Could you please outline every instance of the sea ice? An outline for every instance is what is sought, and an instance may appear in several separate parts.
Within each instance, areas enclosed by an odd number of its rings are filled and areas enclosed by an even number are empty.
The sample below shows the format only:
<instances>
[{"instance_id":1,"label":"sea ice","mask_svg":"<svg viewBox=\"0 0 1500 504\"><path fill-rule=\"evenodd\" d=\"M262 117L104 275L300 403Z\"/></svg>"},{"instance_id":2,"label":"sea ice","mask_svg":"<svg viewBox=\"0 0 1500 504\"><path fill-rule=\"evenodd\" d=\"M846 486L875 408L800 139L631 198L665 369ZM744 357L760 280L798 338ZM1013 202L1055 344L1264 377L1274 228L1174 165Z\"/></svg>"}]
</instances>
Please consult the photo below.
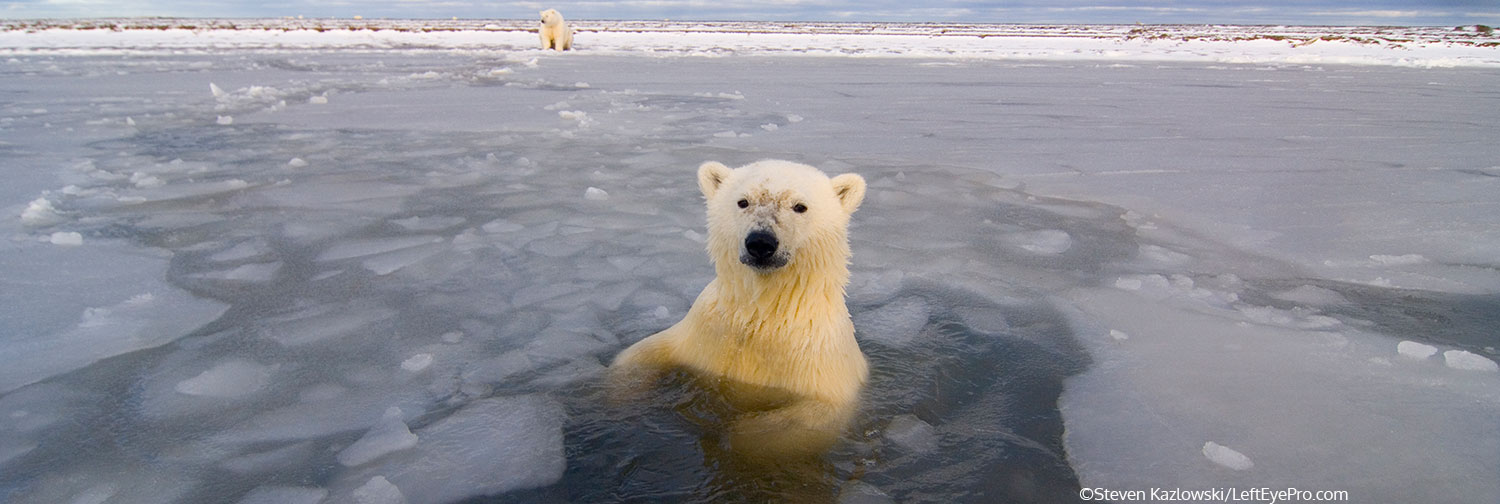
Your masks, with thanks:
<instances>
[{"instance_id":1,"label":"sea ice","mask_svg":"<svg viewBox=\"0 0 1500 504\"><path fill-rule=\"evenodd\" d=\"M83 235L77 232L53 232L49 238L49 242L54 245L71 246L79 246L83 244Z\"/></svg>"},{"instance_id":2,"label":"sea ice","mask_svg":"<svg viewBox=\"0 0 1500 504\"><path fill-rule=\"evenodd\" d=\"M1067 232L1059 230L1039 230L1006 234L1001 239L1012 246L1036 255L1056 255L1064 253L1072 247L1072 238Z\"/></svg>"},{"instance_id":3,"label":"sea ice","mask_svg":"<svg viewBox=\"0 0 1500 504\"><path fill-rule=\"evenodd\" d=\"M460 225L466 222L466 218L460 217L441 216L427 217L414 216L409 218L393 220L391 222L408 231L421 232L437 231Z\"/></svg>"},{"instance_id":4,"label":"sea ice","mask_svg":"<svg viewBox=\"0 0 1500 504\"><path fill-rule=\"evenodd\" d=\"M322 447L315 449L313 442L299 442L263 451L250 453L223 460L218 465L222 468L238 475L251 475L280 472L319 455L317 451Z\"/></svg>"},{"instance_id":5,"label":"sea ice","mask_svg":"<svg viewBox=\"0 0 1500 504\"><path fill-rule=\"evenodd\" d=\"M326 305L309 308L288 315L266 318L259 331L266 337L288 347L295 347L343 337L366 330L370 326L390 320L396 316L395 311L385 307L361 304L350 305Z\"/></svg>"},{"instance_id":6,"label":"sea ice","mask_svg":"<svg viewBox=\"0 0 1500 504\"><path fill-rule=\"evenodd\" d=\"M1250 458L1239 452L1211 441L1205 443L1202 449L1203 455L1216 464L1235 470L1240 471L1251 469L1254 465Z\"/></svg>"},{"instance_id":7,"label":"sea ice","mask_svg":"<svg viewBox=\"0 0 1500 504\"><path fill-rule=\"evenodd\" d=\"M303 159L299 157L293 157L287 162L287 166L294 168L303 168L309 166L309 163Z\"/></svg>"},{"instance_id":8,"label":"sea ice","mask_svg":"<svg viewBox=\"0 0 1500 504\"><path fill-rule=\"evenodd\" d=\"M1448 350L1443 353L1444 362L1449 367L1455 369L1472 371L1493 372L1500 371L1500 366L1495 361L1480 355L1463 350Z\"/></svg>"},{"instance_id":9,"label":"sea ice","mask_svg":"<svg viewBox=\"0 0 1500 504\"><path fill-rule=\"evenodd\" d=\"M389 238L360 239L341 242L329 247L317 256L317 261L330 261L369 256L397 251L427 244L441 243L444 239L428 235L418 235Z\"/></svg>"},{"instance_id":10,"label":"sea ice","mask_svg":"<svg viewBox=\"0 0 1500 504\"><path fill-rule=\"evenodd\" d=\"M227 270L198 273L190 275L191 278L232 282L243 282L256 284L268 282L273 279L282 266L281 262L273 262L269 263L254 263L244 264Z\"/></svg>"},{"instance_id":11,"label":"sea ice","mask_svg":"<svg viewBox=\"0 0 1500 504\"><path fill-rule=\"evenodd\" d=\"M338 453L337 459L342 465L351 467L363 465L388 454L416 446L419 438L411 433L403 419L403 413L398 407L392 407L387 409L376 423L358 440Z\"/></svg>"},{"instance_id":12,"label":"sea ice","mask_svg":"<svg viewBox=\"0 0 1500 504\"><path fill-rule=\"evenodd\" d=\"M872 341L891 346L904 346L915 339L931 317L931 309L925 299L915 296L907 296L892 301L878 308L861 312L855 315L853 319L857 337L866 341Z\"/></svg>"},{"instance_id":13,"label":"sea ice","mask_svg":"<svg viewBox=\"0 0 1500 504\"><path fill-rule=\"evenodd\" d=\"M389 454L379 463L360 466L339 477L332 487L348 489L377 475L386 477L413 504L436 504L456 502L470 498L547 485L562 477L565 466L561 426L564 419L561 405L541 395L490 398L469 403L452 414L416 431L419 441L415 447Z\"/></svg>"},{"instance_id":14,"label":"sea ice","mask_svg":"<svg viewBox=\"0 0 1500 504\"><path fill-rule=\"evenodd\" d=\"M937 449L939 439L933 426L913 415L908 414L894 417L886 428L886 438L908 452L918 454L931 452Z\"/></svg>"},{"instance_id":15,"label":"sea ice","mask_svg":"<svg viewBox=\"0 0 1500 504\"><path fill-rule=\"evenodd\" d=\"M214 436L212 442L221 445L246 445L276 441L297 441L371 428L392 405L406 412L421 412L427 410L431 400L423 390L376 385L348 393L333 400L297 403L259 413Z\"/></svg>"},{"instance_id":16,"label":"sea ice","mask_svg":"<svg viewBox=\"0 0 1500 504\"><path fill-rule=\"evenodd\" d=\"M434 358L432 354L428 353L418 353L404 360L400 365L403 370L414 373L422 371L432 364Z\"/></svg>"},{"instance_id":17,"label":"sea ice","mask_svg":"<svg viewBox=\"0 0 1500 504\"><path fill-rule=\"evenodd\" d=\"M1404 340L1398 343L1397 348L1398 353L1403 356L1415 359L1427 359L1436 353L1439 350L1434 346L1408 340Z\"/></svg>"},{"instance_id":18,"label":"sea ice","mask_svg":"<svg viewBox=\"0 0 1500 504\"><path fill-rule=\"evenodd\" d=\"M1335 291L1310 285L1304 285L1289 290L1273 294L1274 298L1312 306L1326 306L1346 304L1350 302L1344 296Z\"/></svg>"},{"instance_id":19,"label":"sea ice","mask_svg":"<svg viewBox=\"0 0 1500 504\"><path fill-rule=\"evenodd\" d=\"M261 486L251 490L237 504L319 504L328 494L326 489L307 487L273 486Z\"/></svg>"},{"instance_id":20,"label":"sea ice","mask_svg":"<svg viewBox=\"0 0 1500 504\"><path fill-rule=\"evenodd\" d=\"M1405 255L1371 255L1370 260L1377 265L1386 266L1403 266L1410 265L1425 264L1430 262L1426 257L1420 254L1407 254Z\"/></svg>"},{"instance_id":21,"label":"sea ice","mask_svg":"<svg viewBox=\"0 0 1500 504\"><path fill-rule=\"evenodd\" d=\"M238 359L231 359L220 363L196 376L178 383L175 388L177 392L189 395L215 397L240 397L260 391L270 380L274 367Z\"/></svg>"},{"instance_id":22,"label":"sea ice","mask_svg":"<svg viewBox=\"0 0 1500 504\"><path fill-rule=\"evenodd\" d=\"M352 492L352 499L357 504L405 504L409 502L398 487L390 482L383 476L374 476L361 486Z\"/></svg>"},{"instance_id":23,"label":"sea ice","mask_svg":"<svg viewBox=\"0 0 1500 504\"><path fill-rule=\"evenodd\" d=\"M609 194L604 190L594 187L588 187L585 192L585 199L592 201L603 201L609 199Z\"/></svg>"},{"instance_id":24,"label":"sea ice","mask_svg":"<svg viewBox=\"0 0 1500 504\"><path fill-rule=\"evenodd\" d=\"M168 343L219 317L228 307L218 302L202 299L154 281L139 287L152 289L111 305L85 309L72 327L44 338L15 340L0 348L0 356L7 364L0 367L0 392L6 392L53 375L86 366L100 359Z\"/></svg>"},{"instance_id":25,"label":"sea ice","mask_svg":"<svg viewBox=\"0 0 1500 504\"><path fill-rule=\"evenodd\" d=\"M28 204L21 214L21 221L28 226L41 227L57 224L66 220L56 209L50 200L45 197L41 197L34 200Z\"/></svg>"},{"instance_id":26,"label":"sea ice","mask_svg":"<svg viewBox=\"0 0 1500 504\"><path fill-rule=\"evenodd\" d=\"M441 239L437 239L433 244L402 249L379 254L361 261L361 266L379 275L387 275L421 262L448 249L445 245L440 243Z\"/></svg>"}]
</instances>

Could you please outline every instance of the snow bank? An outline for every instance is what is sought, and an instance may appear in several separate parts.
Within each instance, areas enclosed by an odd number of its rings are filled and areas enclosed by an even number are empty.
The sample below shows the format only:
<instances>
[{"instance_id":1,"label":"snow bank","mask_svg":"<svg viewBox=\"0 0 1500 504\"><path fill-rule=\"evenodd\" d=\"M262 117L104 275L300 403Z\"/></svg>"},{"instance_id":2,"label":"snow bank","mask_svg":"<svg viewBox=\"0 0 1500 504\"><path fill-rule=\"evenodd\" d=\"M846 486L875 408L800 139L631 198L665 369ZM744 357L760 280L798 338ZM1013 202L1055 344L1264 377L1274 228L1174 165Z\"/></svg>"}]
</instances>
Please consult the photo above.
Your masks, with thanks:
<instances>
[{"instance_id":1,"label":"snow bank","mask_svg":"<svg viewBox=\"0 0 1500 504\"><path fill-rule=\"evenodd\" d=\"M1443 28L1154 25L994 25L978 24L577 21L579 52L622 55L677 56L772 55L1017 60L1105 60L1120 61L1382 65L1426 67L1500 66L1500 51L1481 33ZM21 52L111 53L165 50L240 49L383 49L434 48L472 50L534 50L535 36L530 21L361 20L170 20L164 27L158 19L45 20L0 26L0 51Z\"/></svg>"}]
</instances>

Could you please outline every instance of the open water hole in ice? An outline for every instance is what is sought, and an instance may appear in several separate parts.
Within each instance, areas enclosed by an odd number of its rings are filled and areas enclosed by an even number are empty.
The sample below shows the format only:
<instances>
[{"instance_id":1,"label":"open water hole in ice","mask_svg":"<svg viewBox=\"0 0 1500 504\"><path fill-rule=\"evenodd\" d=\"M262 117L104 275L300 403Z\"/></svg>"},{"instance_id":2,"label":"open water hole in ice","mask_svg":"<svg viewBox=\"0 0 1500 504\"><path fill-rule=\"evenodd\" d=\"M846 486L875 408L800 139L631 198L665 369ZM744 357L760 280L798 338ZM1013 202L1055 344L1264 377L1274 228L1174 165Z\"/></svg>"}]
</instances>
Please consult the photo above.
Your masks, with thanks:
<instances>
[{"instance_id":1,"label":"open water hole in ice","mask_svg":"<svg viewBox=\"0 0 1500 504\"><path fill-rule=\"evenodd\" d=\"M1301 270L1107 204L1038 196L993 171L1025 170L999 154L1092 170L1101 143L1067 151L1080 124L1107 124L1116 87L1099 85L1098 68L1056 66L987 68L949 62L763 58L682 60L496 53L270 52L194 56L16 59L3 86L27 91L7 108L20 167L54 172L59 180L19 175L33 190L13 202L36 219L11 228L10 265L46 271L111 260L120 249L151 251L115 272L78 274L81 295L30 283L6 323L22 339L3 348L28 364L0 372L0 501L351 501L403 495L409 502L504 501L750 500L788 495L855 502L1068 501L1082 485L1274 484L1307 474L1311 482L1409 497L1494 495L1493 473L1495 393L1487 374L1446 370L1439 359L1407 359L1385 333L1492 356L1494 295L1426 296L1302 276ZM864 410L847 440L814 473L811 492L715 464L712 405L671 386L639 411L601 408L595 381L615 351L678 320L710 276L692 168L709 158L735 165L765 157L784 157L866 176L871 190L851 229L855 254L849 304L873 373ZM1448 485L1428 493L1389 486L1414 467L1379 456L1330 464L1359 442L1414 453ZM1156 148L1200 160L1218 144L1243 149L1279 125L1256 123L1199 143L1190 135L1154 135ZM1234 472L1199 449L1208 440L1249 452L1257 471ZM1305 412L1296 424L1239 412L1225 397ZM1247 362L1280 365L1277 376L1218 372L1219 357L1244 355ZM1150 89L1158 74L1129 69L1109 74L1136 91ZM56 232L80 233L79 255L43 239ZM1146 132L1173 128L1170 116L1135 115ZM1174 189L1132 177L1132 194L1173 194ZM996 146L985 132L1025 133L1013 147ZM995 101L996 82L1032 100ZM1145 147L1134 147L1118 169L1146 163ZM1193 76L1225 71L1187 65L1163 70ZM1081 93L1076 101L1052 97L1058 86ZM938 82L913 97L901 85ZM993 114L995 108L1037 109L1035 114ZM181 311L166 327L145 324ZM1193 115L1184 129L1213 122ZM1405 398L1386 412L1385 395ZM858 136L850 124L879 126Z\"/></svg>"}]
</instances>

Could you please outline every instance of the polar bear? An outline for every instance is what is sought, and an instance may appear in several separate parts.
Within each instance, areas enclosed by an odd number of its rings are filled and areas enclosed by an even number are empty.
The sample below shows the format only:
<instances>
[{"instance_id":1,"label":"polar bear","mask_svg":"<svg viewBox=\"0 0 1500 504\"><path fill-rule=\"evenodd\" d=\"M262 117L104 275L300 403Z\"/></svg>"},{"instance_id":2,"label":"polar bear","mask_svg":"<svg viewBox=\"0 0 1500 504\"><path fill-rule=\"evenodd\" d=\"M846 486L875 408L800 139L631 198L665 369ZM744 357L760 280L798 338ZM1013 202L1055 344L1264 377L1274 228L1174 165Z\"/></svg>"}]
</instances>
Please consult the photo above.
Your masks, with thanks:
<instances>
[{"instance_id":1,"label":"polar bear","mask_svg":"<svg viewBox=\"0 0 1500 504\"><path fill-rule=\"evenodd\" d=\"M559 12L554 9L540 11L541 25L539 36L543 49L570 50L573 39L573 32Z\"/></svg>"},{"instance_id":2,"label":"polar bear","mask_svg":"<svg viewBox=\"0 0 1500 504\"><path fill-rule=\"evenodd\" d=\"M868 376L868 364L856 341L845 299L850 253L846 226L864 198L865 180L852 172L831 178L812 166L777 160L763 160L733 170L718 162L706 162L698 168L698 184L707 204L707 248L716 273L681 321L626 348L611 364L611 374L617 386L640 387L669 370L685 370L700 378L739 412L731 421L727 431L730 452L757 460L779 460L802 455L820 455L834 443L852 419Z\"/></svg>"}]
</instances>

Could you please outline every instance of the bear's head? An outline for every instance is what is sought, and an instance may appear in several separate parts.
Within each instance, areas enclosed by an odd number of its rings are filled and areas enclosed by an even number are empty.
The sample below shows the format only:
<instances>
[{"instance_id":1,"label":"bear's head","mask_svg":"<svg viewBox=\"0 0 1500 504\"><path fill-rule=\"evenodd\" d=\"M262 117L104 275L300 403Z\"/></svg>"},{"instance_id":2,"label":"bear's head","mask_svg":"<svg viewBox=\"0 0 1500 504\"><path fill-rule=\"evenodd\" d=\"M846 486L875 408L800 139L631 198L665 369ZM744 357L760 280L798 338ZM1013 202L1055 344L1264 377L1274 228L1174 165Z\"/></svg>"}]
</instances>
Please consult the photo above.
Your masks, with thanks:
<instances>
[{"instance_id":1,"label":"bear's head","mask_svg":"<svg viewBox=\"0 0 1500 504\"><path fill-rule=\"evenodd\" d=\"M555 26L563 21L561 14L556 9L548 9L546 10L540 11L540 16L541 24L545 26Z\"/></svg>"},{"instance_id":2,"label":"bear's head","mask_svg":"<svg viewBox=\"0 0 1500 504\"><path fill-rule=\"evenodd\" d=\"M741 266L760 276L772 275L785 270L795 270L805 274L826 274L846 278L849 253L847 228L851 214L857 210L864 197L866 186L862 176L850 173L831 178L812 166L777 160L764 160L734 169L717 162L705 162L698 170L698 182L707 204L709 253L720 271Z\"/></svg>"}]
</instances>

